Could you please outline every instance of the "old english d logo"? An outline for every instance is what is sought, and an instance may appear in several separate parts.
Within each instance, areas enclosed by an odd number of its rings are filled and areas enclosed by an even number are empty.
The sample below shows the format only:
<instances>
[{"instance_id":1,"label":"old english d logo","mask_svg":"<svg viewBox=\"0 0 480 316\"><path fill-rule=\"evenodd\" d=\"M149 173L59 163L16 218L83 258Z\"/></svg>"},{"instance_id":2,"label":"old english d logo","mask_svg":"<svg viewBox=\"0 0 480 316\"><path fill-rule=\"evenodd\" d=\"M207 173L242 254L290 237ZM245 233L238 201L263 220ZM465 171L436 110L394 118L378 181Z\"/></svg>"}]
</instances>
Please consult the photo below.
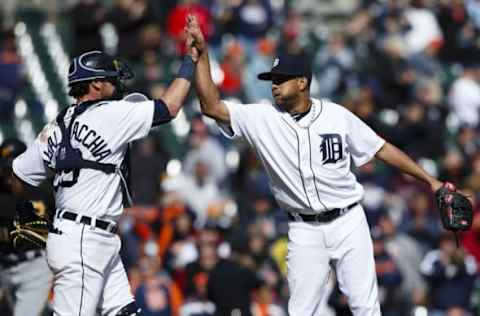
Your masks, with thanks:
<instances>
[{"instance_id":1,"label":"old english d logo","mask_svg":"<svg viewBox=\"0 0 480 316\"><path fill-rule=\"evenodd\" d=\"M335 163L343 159L343 148L342 139L339 134L321 134L322 141L320 146L320 150L322 155L322 160L323 164Z\"/></svg>"}]
</instances>

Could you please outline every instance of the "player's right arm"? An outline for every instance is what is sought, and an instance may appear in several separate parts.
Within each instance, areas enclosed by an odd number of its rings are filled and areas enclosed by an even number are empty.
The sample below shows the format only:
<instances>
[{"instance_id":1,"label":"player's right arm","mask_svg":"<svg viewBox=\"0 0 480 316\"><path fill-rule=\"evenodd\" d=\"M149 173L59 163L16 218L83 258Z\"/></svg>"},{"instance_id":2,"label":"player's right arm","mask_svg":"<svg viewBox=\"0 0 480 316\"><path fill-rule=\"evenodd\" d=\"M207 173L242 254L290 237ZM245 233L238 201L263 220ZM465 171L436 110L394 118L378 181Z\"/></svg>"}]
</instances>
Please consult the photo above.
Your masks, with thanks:
<instances>
[{"instance_id":1,"label":"player's right arm","mask_svg":"<svg viewBox=\"0 0 480 316\"><path fill-rule=\"evenodd\" d=\"M230 124L230 115L227 106L220 98L219 92L211 76L210 64L208 54L208 50L206 42L202 34L196 18L191 14L187 19L187 34L192 35L194 49L198 49L199 58L196 71L195 80L196 88L201 107L201 110L203 114L216 120L216 122Z\"/></svg>"},{"instance_id":2,"label":"player's right arm","mask_svg":"<svg viewBox=\"0 0 480 316\"><path fill-rule=\"evenodd\" d=\"M158 102L155 103L155 116L153 122L154 126L159 125L170 119L172 119L176 117L185 101L191 86L191 83L194 78L195 69L198 61L198 52L192 49L193 45L192 44L193 40L192 36L186 36L186 46L189 48L183 60L176 77L166 90ZM165 115L164 111L163 106L167 109L169 115Z\"/></svg>"},{"instance_id":3,"label":"player's right arm","mask_svg":"<svg viewBox=\"0 0 480 316\"><path fill-rule=\"evenodd\" d=\"M162 94L161 100L167 108L171 118L175 118L179 112L188 94L189 90L191 86L191 82L187 77L191 75L187 72L193 71L195 67L195 61L188 54L184 59L180 70L178 75L168 87L163 95Z\"/></svg>"}]
</instances>

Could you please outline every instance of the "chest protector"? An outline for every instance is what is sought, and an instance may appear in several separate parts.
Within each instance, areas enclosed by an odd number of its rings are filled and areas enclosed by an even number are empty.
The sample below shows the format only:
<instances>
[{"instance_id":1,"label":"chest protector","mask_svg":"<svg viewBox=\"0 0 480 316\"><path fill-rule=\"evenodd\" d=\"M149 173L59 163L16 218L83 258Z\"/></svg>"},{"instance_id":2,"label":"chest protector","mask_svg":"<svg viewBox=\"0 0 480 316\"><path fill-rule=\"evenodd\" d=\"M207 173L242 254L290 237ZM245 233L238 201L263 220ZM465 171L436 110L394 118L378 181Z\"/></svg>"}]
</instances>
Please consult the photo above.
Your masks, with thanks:
<instances>
[{"instance_id":1,"label":"chest protector","mask_svg":"<svg viewBox=\"0 0 480 316\"><path fill-rule=\"evenodd\" d=\"M104 163L83 159L82 154L80 150L72 147L71 142L71 132L73 124L76 118L92 106L99 103L99 101L87 101L77 105L76 105L68 126L66 126L64 120L69 108L68 107L60 112L56 119L58 125L60 129L62 137L56 153L55 173L60 174L63 172L78 172L82 169L92 169L101 171L107 174L117 173L121 177L122 191L130 206L132 203L128 182L129 174L129 148L127 149L125 158L120 166L114 164Z\"/></svg>"}]
</instances>

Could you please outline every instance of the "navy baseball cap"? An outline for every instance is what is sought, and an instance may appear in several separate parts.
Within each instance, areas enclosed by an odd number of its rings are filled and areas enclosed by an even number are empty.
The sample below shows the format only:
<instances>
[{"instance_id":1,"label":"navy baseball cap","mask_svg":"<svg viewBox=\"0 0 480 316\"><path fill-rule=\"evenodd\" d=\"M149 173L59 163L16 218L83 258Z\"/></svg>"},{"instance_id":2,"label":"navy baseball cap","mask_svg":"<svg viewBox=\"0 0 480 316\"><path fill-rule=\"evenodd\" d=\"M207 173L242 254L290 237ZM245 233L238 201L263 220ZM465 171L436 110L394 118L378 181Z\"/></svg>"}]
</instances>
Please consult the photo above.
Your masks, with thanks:
<instances>
[{"instance_id":1,"label":"navy baseball cap","mask_svg":"<svg viewBox=\"0 0 480 316\"><path fill-rule=\"evenodd\" d=\"M306 56L302 55L283 55L274 59L271 71L258 74L258 79L270 81L275 76L306 77L310 82L312 77L311 66Z\"/></svg>"}]
</instances>

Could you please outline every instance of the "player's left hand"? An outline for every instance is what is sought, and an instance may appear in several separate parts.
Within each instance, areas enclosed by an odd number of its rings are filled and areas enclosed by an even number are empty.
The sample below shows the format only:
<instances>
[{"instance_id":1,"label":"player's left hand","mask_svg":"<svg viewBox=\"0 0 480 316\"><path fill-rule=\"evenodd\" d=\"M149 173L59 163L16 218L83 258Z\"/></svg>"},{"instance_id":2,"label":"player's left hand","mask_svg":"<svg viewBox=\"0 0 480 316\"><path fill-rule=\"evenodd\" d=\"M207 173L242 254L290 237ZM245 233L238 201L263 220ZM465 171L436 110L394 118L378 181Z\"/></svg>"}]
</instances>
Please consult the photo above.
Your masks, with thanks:
<instances>
[{"instance_id":1,"label":"player's left hand","mask_svg":"<svg viewBox=\"0 0 480 316\"><path fill-rule=\"evenodd\" d=\"M187 49L187 53L192 59L195 63L197 63L199 59L199 55L200 55L198 50L194 45L194 40L193 36L189 32L187 27L184 28L184 29L186 36L185 40L185 44Z\"/></svg>"},{"instance_id":2,"label":"player's left hand","mask_svg":"<svg viewBox=\"0 0 480 316\"><path fill-rule=\"evenodd\" d=\"M435 196L437 205L444 228L451 231L455 232L460 230L465 231L470 229L473 221L473 206L470 200L463 194L456 190L455 186L451 183L446 182L442 187L435 191Z\"/></svg>"},{"instance_id":3,"label":"player's left hand","mask_svg":"<svg viewBox=\"0 0 480 316\"><path fill-rule=\"evenodd\" d=\"M202 54L206 47L206 42L201 30L197 19L194 15L191 14L187 16L187 22L186 29L187 37L190 36L193 38L192 44L197 50L199 54Z\"/></svg>"}]
</instances>

